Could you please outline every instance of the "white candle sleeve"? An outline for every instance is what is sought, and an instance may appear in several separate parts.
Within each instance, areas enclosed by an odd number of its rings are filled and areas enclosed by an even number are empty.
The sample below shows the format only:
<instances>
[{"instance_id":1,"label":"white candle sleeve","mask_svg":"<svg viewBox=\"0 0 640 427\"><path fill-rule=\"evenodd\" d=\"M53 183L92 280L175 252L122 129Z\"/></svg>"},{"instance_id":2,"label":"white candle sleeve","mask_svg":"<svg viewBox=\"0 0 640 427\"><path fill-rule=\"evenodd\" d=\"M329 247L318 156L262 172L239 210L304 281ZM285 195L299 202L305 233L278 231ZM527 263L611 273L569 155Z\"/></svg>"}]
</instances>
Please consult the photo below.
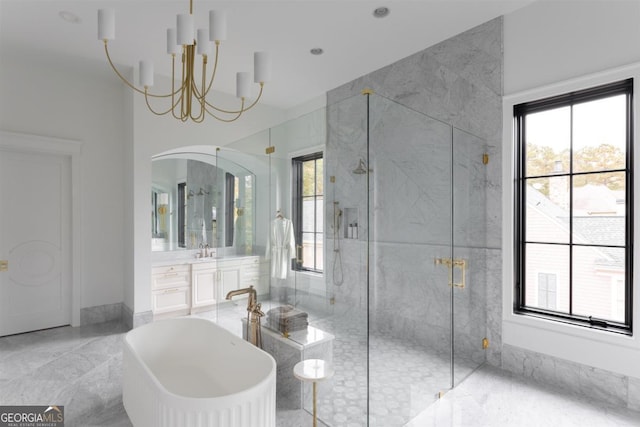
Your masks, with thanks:
<instances>
[{"instance_id":1,"label":"white candle sleeve","mask_svg":"<svg viewBox=\"0 0 640 427\"><path fill-rule=\"evenodd\" d=\"M153 74L154 72L153 67L153 63L150 61L140 61L139 65L140 83L144 87L149 87L153 86Z\"/></svg>"},{"instance_id":2,"label":"white candle sleeve","mask_svg":"<svg viewBox=\"0 0 640 427\"><path fill-rule=\"evenodd\" d=\"M226 16L226 12L222 11L210 10L209 13L209 37L210 41L219 41L226 40L227 34Z\"/></svg>"},{"instance_id":3,"label":"white candle sleeve","mask_svg":"<svg viewBox=\"0 0 640 427\"><path fill-rule=\"evenodd\" d=\"M177 17L177 45L193 45L194 41L194 22L193 15L187 14L178 14Z\"/></svg>"},{"instance_id":4,"label":"white candle sleeve","mask_svg":"<svg viewBox=\"0 0 640 427\"><path fill-rule=\"evenodd\" d=\"M113 40L115 37L115 11L112 9L99 9L98 12L98 40Z\"/></svg>"},{"instance_id":5,"label":"white candle sleeve","mask_svg":"<svg viewBox=\"0 0 640 427\"><path fill-rule=\"evenodd\" d=\"M254 83L268 82L271 77L271 71L270 56L268 52L254 52Z\"/></svg>"},{"instance_id":6,"label":"white candle sleeve","mask_svg":"<svg viewBox=\"0 0 640 427\"><path fill-rule=\"evenodd\" d=\"M248 98L250 95L250 86L251 72L238 72L236 82L236 96L239 98Z\"/></svg>"}]
</instances>

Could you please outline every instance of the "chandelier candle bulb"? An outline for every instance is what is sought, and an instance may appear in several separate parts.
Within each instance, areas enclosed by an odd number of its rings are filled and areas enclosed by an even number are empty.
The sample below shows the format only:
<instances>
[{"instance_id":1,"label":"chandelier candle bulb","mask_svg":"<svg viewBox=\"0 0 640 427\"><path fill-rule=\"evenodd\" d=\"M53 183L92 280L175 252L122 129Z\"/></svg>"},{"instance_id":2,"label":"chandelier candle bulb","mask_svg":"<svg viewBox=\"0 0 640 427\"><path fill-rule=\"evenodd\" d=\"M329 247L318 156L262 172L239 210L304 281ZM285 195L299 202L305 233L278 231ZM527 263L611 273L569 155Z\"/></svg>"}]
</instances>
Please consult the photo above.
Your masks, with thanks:
<instances>
[{"instance_id":1,"label":"chandelier candle bulb","mask_svg":"<svg viewBox=\"0 0 640 427\"><path fill-rule=\"evenodd\" d=\"M270 60L270 56L268 52L254 52L254 83L262 83L267 82L271 79Z\"/></svg>"},{"instance_id":2,"label":"chandelier candle bulb","mask_svg":"<svg viewBox=\"0 0 640 427\"><path fill-rule=\"evenodd\" d=\"M227 33L226 16L226 12L222 11L210 10L209 13L209 37L210 41L221 41L226 40Z\"/></svg>"},{"instance_id":3,"label":"chandelier candle bulb","mask_svg":"<svg viewBox=\"0 0 640 427\"><path fill-rule=\"evenodd\" d=\"M112 9L100 9L98 12L98 40L113 40L115 37L115 11Z\"/></svg>"},{"instance_id":4,"label":"chandelier candle bulb","mask_svg":"<svg viewBox=\"0 0 640 427\"><path fill-rule=\"evenodd\" d=\"M153 86L153 74L154 72L153 67L153 63L150 61L140 61L139 66L140 84L145 88Z\"/></svg>"},{"instance_id":5,"label":"chandelier candle bulb","mask_svg":"<svg viewBox=\"0 0 640 427\"><path fill-rule=\"evenodd\" d=\"M250 94L250 81L251 77L250 72L238 72L236 82L236 96L239 98L248 98Z\"/></svg>"},{"instance_id":6,"label":"chandelier candle bulb","mask_svg":"<svg viewBox=\"0 0 640 427\"><path fill-rule=\"evenodd\" d=\"M177 14L177 45L193 45L194 41L194 20L193 15L187 14Z\"/></svg>"},{"instance_id":7,"label":"chandelier candle bulb","mask_svg":"<svg viewBox=\"0 0 640 427\"><path fill-rule=\"evenodd\" d=\"M171 55L180 53L179 45L178 45L176 41L177 39L176 29L174 28L170 28L168 29L167 30L167 53Z\"/></svg>"},{"instance_id":8,"label":"chandelier candle bulb","mask_svg":"<svg viewBox=\"0 0 640 427\"><path fill-rule=\"evenodd\" d=\"M197 29L197 54L210 56L212 44L209 39L209 31L206 29Z\"/></svg>"}]
</instances>

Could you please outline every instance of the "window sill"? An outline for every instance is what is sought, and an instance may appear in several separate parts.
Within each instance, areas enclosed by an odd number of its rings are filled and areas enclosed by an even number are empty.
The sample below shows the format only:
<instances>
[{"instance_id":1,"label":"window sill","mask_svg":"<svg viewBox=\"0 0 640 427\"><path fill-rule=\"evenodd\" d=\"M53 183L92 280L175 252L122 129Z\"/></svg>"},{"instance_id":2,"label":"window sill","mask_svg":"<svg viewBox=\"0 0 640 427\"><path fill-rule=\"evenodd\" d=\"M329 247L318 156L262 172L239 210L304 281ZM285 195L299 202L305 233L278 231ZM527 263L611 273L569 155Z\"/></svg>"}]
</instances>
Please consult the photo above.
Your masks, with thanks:
<instances>
[{"instance_id":1,"label":"window sill","mask_svg":"<svg viewBox=\"0 0 640 427\"><path fill-rule=\"evenodd\" d=\"M550 322L554 322L559 324L572 326L583 329L587 331L597 331L615 335L616 336L623 336L632 337L634 333L630 329L617 326L613 324L607 326L595 324L591 324L586 320L574 319L560 315L555 315L524 308L514 312L514 316L519 316L530 317L534 319L542 319Z\"/></svg>"}]
</instances>

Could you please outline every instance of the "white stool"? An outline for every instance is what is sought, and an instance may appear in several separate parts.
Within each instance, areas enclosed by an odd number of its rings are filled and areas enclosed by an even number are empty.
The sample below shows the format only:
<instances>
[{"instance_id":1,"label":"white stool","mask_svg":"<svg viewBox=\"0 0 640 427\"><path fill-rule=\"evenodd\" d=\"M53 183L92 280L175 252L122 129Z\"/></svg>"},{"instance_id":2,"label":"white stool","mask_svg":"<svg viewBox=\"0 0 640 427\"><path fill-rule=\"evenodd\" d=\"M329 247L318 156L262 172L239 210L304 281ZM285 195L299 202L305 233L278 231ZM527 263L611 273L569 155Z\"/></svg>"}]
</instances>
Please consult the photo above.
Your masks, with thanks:
<instances>
[{"instance_id":1,"label":"white stool","mask_svg":"<svg viewBox=\"0 0 640 427\"><path fill-rule=\"evenodd\" d=\"M300 380L313 383L313 427L317 427L317 391L316 386L317 382L330 378L334 375L334 367L329 363L320 359L310 359L299 362L293 368L294 376Z\"/></svg>"}]
</instances>

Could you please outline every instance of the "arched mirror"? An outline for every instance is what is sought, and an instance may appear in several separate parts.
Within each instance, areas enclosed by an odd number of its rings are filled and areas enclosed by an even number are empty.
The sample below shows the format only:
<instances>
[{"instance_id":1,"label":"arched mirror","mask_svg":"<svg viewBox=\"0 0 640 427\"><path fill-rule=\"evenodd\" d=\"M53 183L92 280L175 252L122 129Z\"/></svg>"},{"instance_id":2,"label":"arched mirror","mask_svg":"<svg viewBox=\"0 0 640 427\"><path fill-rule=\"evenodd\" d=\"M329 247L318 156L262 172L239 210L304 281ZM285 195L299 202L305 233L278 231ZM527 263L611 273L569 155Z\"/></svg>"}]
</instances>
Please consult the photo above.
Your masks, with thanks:
<instances>
[{"instance_id":1,"label":"arched mirror","mask_svg":"<svg viewBox=\"0 0 640 427\"><path fill-rule=\"evenodd\" d=\"M153 158L152 168L151 208L152 251L174 251L183 249L214 248L234 248L236 253L251 253L255 245L255 214L256 176L249 168L238 161L241 154L225 150L223 155L218 149L215 154L192 152L183 152L160 155Z\"/></svg>"}]
</instances>

